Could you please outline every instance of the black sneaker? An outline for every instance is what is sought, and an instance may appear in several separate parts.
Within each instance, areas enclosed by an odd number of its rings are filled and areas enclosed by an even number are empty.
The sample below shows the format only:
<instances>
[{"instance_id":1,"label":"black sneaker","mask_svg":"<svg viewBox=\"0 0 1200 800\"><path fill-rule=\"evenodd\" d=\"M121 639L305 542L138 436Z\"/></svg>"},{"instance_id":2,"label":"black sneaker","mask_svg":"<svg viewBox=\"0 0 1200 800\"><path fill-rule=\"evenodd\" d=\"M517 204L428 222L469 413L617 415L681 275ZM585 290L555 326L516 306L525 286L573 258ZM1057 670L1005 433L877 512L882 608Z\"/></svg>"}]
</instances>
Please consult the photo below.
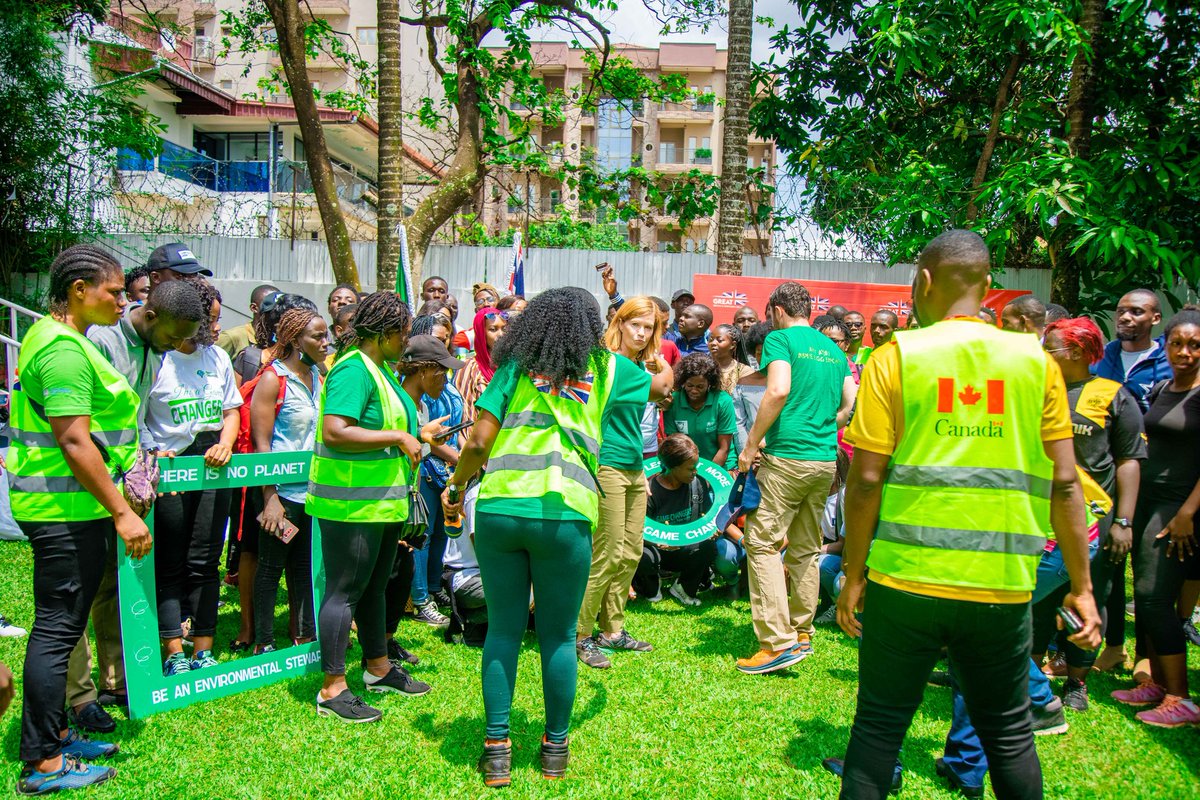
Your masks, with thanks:
<instances>
[{"instance_id":1,"label":"black sneaker","mask_svg":"<svg viewBox=\"0 0 1200 800\"><path fill-rule=\"evenodd\" d=\"M87 732L108 733L115 731L116 724L113 718L96 702L90 702L77 712L74 708L68 709L68 721L74 726Z\"/></svg>"},{"instance_id":2,"label":"black sneaker","mask_svg":"<svg viewBox=\"0 0 1200 800\"><path fill-rule=\"evenodd\" d=\"M388 639L387 644L387 655L390 661L397 666L404 664L415 666L419 664L419 658L409 651L404 648L394 639Z\"/></svg>"},{"instance_id":3,"label":"black sneaker","mask_svg":"<svg viewBox=\"0 0 1200 800\"><path fill-rule=\"evenodd\" d=\"M983 786L971 786L962 782L961 778L950 769L945 763L944 758L937 758L935 761L935 768L937 775L946 779L951 789L956 791L968 798L982 798L984 794Z\"/></svg>"},{"instance_id":4,"label":"black sneaker","mask_svg":"<svg viewBox=\"0 0 1200 800\"><path fill-rule=\"evenodd\" d=\"M439 590L432 593L431 596L434 601L439 607L446 608L450 608L452 604L451 598L447 592L443 590Z\"/></svg>"},{"instance_id":5,"label":"black sneaker","mask_svg":"<svg viewBox=\"0 0 1200 800\"><path fill-rule=\"evenodd\" d=\"M1064 685L1062 699L1063 705L1077 712L1084 712L1088 710L1088 689L1086 683L1069 677Z\"/></svg>"},{"instance_id":6,"label":"black sneaker","mask_svg":"<svg viewBox=\"0 0 1200 800\"><path fill-rule=\"evenodd\" d=\"M587 666L598 669L606 669L611 666L611 662L608 658L598 647L596 639L591 636L577 642L577 655L579 660Z\"/></svg>"},{"instance_id":7,"label":"black sneaker","mask_svg":"<svg viewBox=\"0 0 1200 800\"><path fill-rule=\"evenodd\" d=\"M429 685L413 678L405 669L393 665L387 674L381 677L375 676L368 672L364 674L364 682L368 691L380 693L397 693L409 696L420 696L428 693L432 689Z\"/></svg>"},{"instance_id":8,"label":"black sneaker","mask_svg":"<svg viewBox=\"0 0 1200 800\"><path fill-rule=\"evenodd\" d=\"M649 652L653 650L653 646L646 642L638 640L629 635L623 628L616 637L610 637L606 634L600 634L596 639L596 646L603 650L624 650L638 652Z\"/></svg>"},{"instance_id":9,"label":"black sneaker","mask_svg":"<svg viewBox=\"0 0 1200 800\"><path fill-rule=\"evenodd\" d=\"M1190 618L1184 622L1183 629L1185 636L1192 645L1196 646L1200 646L1200 631L1197 630L1194 619Z\"/></svg>"},{"instance_id":10,"label":"black sneaker","mask_svg":"<svg viewBox=\"0 0 1200 800\"><path fill-rule=\"evenodd\" d=\"M945 670L934 670L930 675L927 682L931 685L940 687L949 688L951 684L950 681L949 672Z\"/></svg>"},{"instance_id":11,"label":"black sneaker","mask_svg":"<svg viewBox=\"0 0 1200 800\"><path fill-rule=\"evenodd\" d=\"M540 760L543 777L550 779L559 779L564 777L569 760L568 741L556 743L548 741L544 735L541 742Z\"/></svg>"},{"instance_id":12,"label":"black sneaker","mask_svg":"<svg viewBox=\"0 0 1200 800\"><path fill-rule=\"evenodd\" d=\"M103 707L107 706L112 707L112 706L128 708L128 693L124 690L105 690L100 690L97 702Z\"/></svg>"},{"instance_id":13,"label":"black sneaker","mask_svg":"<svg viewBox=\"0 0 1200 800\"><path fill-rule=\"evenodd\" d=\"M485 743L484 748L478 763L478 769L483 775L485 785L491 788L500 788L508 786L511 781L511 768L512 750L511 741L507 739L503 742L492 744Z\"/></svg>"},{"instance_id":14,"label":"black sneaker","mask_svg":"<svg viewBox=\"0 0 1200 800\"><path fill-rule=\"evenodd\" d=\"M1044 708L1031 707L1033 721L1032 728L1035 736L1056 735L1067 733L1069 726L1065 718L1063 701L1055 697Z\"/></svg>"},{"instance_id":15,"label":"black sneaker","mask_svg":"<svg viewBox=\"0 0 1200 800\"><path fill-rule=\"evenodd\" d=\"M336 716L342 721L348 723L369 723L378 722L382 717L382 711L367 704L350 690L346 690L330 700L323 700L319 692L317 696L317 710L318 716Z\"/></svg>"}]
</instances>

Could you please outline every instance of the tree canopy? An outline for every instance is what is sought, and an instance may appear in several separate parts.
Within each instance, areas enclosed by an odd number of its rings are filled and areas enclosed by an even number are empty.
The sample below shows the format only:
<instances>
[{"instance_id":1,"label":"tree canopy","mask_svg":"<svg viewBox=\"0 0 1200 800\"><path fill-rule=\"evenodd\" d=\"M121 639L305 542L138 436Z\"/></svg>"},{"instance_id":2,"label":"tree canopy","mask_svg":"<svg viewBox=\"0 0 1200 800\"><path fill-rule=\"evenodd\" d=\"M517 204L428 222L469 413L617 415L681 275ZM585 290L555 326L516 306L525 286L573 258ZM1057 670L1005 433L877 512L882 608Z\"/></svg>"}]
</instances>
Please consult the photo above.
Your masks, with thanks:
<instances>
[{"instance_id":1,"label":"tree canopy","mask_svg":"<svg viewBox=\"0 0 1200 800\"><path fill-rule=\"evenodd\" d=\"M762 68L763 78L774 81L777 92L753 109L755 126L789 152L790 166L802 176L808 211L821 227L861 242L888 262L912 259L928 239L949 227L971 227L986 236L998 266L1054 268L1054 299L1075 310L1111 308L1114 298L1135 285L1171 290L1177 283L1200 285L1200 80L1200 16L1183 0L936 0L869 2L817 0L797 4L801 23L779 30L772 43L778 55Z\"/></svg>"}]
</instances>

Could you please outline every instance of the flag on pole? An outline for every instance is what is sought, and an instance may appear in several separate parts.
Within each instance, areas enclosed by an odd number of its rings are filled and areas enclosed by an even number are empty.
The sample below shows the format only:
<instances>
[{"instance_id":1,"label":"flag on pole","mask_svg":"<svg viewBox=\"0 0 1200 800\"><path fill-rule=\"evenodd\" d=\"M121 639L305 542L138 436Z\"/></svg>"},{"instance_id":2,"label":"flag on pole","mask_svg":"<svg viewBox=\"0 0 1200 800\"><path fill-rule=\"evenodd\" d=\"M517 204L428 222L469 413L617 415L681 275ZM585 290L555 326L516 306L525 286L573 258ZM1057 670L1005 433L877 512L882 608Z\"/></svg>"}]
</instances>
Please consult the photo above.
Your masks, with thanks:
<instances>
[{"instance_id":1,"label":"flag on pole","mask_svg":"<svg viewBox=\"0 0 1200 800\"><path fill-rule=\"evenodd\" d=\"M513 256L507 272L506 289L509 294L524 296L524 263L522 235L519 231L514 233Z\"/></svg>"},{"instance_id":2,"label":"flag on pole","mask_svg":"<svg viewBox=\"0 0 1200 800\"><path fill-rule=\"evenodd\" d=\"M415 311L410 276L406 227L402 224L397 224L397 235L400 251L396 280L395 292L399 295L404 303L409 306L410 311Z\"/></svg>"}]
</instances>

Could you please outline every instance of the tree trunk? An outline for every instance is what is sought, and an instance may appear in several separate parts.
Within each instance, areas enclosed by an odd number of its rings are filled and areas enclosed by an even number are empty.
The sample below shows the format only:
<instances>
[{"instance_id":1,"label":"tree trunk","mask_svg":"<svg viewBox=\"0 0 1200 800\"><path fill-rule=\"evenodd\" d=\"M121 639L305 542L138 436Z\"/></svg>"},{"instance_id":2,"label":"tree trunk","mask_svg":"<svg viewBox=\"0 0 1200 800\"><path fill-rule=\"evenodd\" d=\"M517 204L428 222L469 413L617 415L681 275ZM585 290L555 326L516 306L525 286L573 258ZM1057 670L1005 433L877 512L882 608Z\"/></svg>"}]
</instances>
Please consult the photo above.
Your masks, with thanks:
<instances>
[{"instance_id":1,"label":"tree trunk","mask_svg":"<svg viewBox=\"0 0 1200 800\"><path fill-rule=\"evenodd\" d=\"M403 221L403 167L401 45L400 9L398 0L377 0L379 149L378 166L377 240L376 286L380 289L395 287L400 254L397 226ZM419 286L419 277L414 277L412 286Z\"/></svg>"},{"instance_id":2,"label":"tree trunk","mask_svg":"<svg viewBox=\"0 0 1200 800\"><path fill-rule=\"evenodd\" d=\"M421 273L424 255L437 230L456 213L462 205L473 198L477 187L481 184L484 172L480 148L480 128L478 78L471 69L458 67L458 95L456 106L458 121L458 130L455 153L444 177L433 191L418 206L409 220L408 235L410 266L416 286Z\"/></svg>"},{"instance_id":3,"label":"tree trunk","mask_svg":"<svg viewBox=\"0 0 1200 800\"><path fill-rule=\"evenodd\" d=\"M751 53L754 13L754 0L730 0L728 15L728 58L721 161L720 193L718 217L717 274L742 275L745 227L747 216L747 183L746 168L749 128Z\"/></svg>"},{"instance_id":4,"label":"tree trunk","mask_svg":"<svg viewBox=\"0 0 1200 800\"><path fill-rule=\"evenodd\" d=\"M1105 0L1083 0L1079 25L1091 48L1090 57L1081 52L1077 54L1072 65L1066 110L1067 126L1065 137L1071 156L1082 161L1088 158L1094 122L1097 111L1094 107L1096 81L1101 54L1099 35L1105 12ZM1049 245L1053 265L1051 301L1063 305L1073 313L1078 313L1082 273L1081 266L1075 254L1067 249L1070 219L1064 219L1065 213L1059 217Z\"/></svg>"},{"instance_id":5,"label":"tree trunk","mask_svg":"<svg viewBox=\"0 0 1200 800\"><path fill-rule=\"evenodd\" d=\"M312 18L300 11L298 0L264 0L275 26L281 63L289 86L305 150L310 179L320 215L332 264L335 282L360 286L358 271L354 259L345 220L342 214L325 137L307 70L305 28Z\"/></svg>"},{"instance_id":6,"label":"tree trunk","mask_svg":"<svg viewBox=\"0 0 1200 800\"><path fill-rule=\"evenodd\" d=\"M967 223L974 223L979 215L977 202L982 184L985 179L1000 131L1003 112L1008 104L1008 95L1024 56L1025 45L1023 41L1010 59L1009 64L999 86L987 134L971 185L971 197L967 210Z\"/></svg>"}]
</instances>

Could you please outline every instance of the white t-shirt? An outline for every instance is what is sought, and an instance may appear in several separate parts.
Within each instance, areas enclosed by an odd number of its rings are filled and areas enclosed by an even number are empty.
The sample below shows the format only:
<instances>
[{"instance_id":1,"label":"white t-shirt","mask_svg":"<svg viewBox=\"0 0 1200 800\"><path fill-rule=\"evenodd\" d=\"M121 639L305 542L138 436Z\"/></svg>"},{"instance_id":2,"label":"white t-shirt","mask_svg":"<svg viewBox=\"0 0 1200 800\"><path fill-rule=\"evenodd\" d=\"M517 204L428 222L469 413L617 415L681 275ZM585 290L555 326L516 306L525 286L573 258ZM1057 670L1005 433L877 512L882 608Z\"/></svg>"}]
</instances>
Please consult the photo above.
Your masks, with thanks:
<instances>
[{"instance_id":1,"label":"white t-shirt","mask_svg":"<svg viewBox=\"0 0 1200 800\"><path fill-rule=\"evenodd\" d=\"M242 399L235 381L231 360L225 351L215 346L205 346L190 354L173 351L165 354L155 382L146 400L146 425L152 441L143 441L142 446L179 453L187 449L201 432L222 430L224 411L242 406Z\"/></svg>"}]
</instances>

